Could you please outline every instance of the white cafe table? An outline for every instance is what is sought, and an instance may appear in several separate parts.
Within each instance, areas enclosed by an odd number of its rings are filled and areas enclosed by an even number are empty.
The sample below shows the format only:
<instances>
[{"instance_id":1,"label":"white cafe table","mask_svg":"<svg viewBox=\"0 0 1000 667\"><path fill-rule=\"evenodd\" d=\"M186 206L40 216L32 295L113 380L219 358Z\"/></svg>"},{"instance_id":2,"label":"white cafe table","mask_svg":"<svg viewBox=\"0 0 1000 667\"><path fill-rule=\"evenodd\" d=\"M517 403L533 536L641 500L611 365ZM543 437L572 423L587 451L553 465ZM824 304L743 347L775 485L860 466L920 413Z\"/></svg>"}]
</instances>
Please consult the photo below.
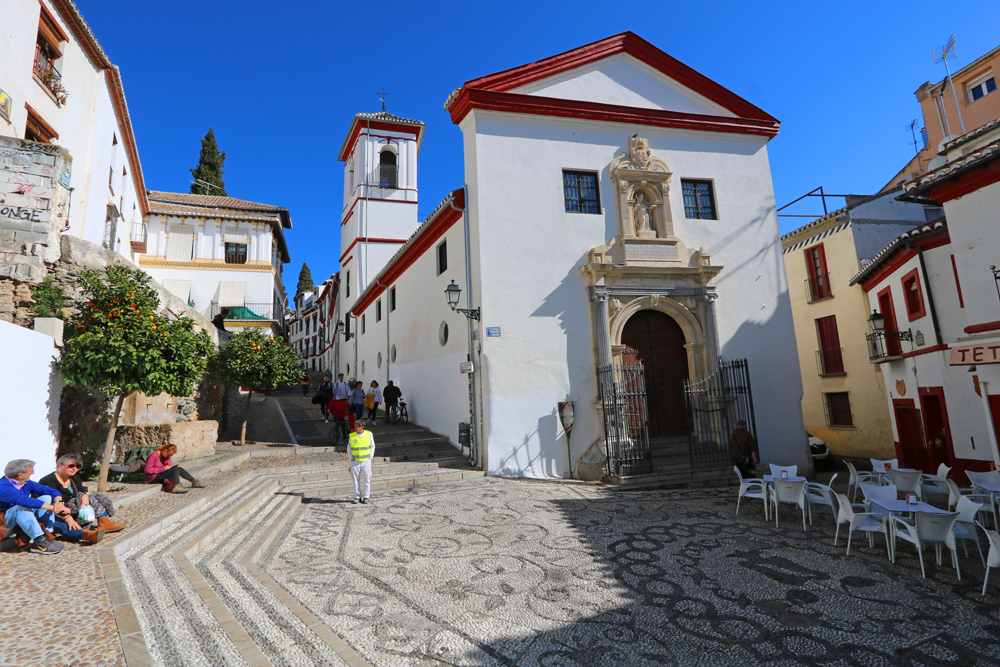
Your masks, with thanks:
<instances>
[{"instance_id":1,"label":"white cafe table","mask_svg":"<svg viewBox=\"0 0 1000 667\"><path fill-rule=\"evenodd\" d=\"M931 505L922 501L910 504L904 500L892 499L882 499L872 498L866 500L867 503L877 505L888 513L893 514L918 512L949 514L949 512ZM894 523L890 521L890 527L892 538L892 551L895 552L895 535L896 529Z\"/></svg>"}]
</instances>

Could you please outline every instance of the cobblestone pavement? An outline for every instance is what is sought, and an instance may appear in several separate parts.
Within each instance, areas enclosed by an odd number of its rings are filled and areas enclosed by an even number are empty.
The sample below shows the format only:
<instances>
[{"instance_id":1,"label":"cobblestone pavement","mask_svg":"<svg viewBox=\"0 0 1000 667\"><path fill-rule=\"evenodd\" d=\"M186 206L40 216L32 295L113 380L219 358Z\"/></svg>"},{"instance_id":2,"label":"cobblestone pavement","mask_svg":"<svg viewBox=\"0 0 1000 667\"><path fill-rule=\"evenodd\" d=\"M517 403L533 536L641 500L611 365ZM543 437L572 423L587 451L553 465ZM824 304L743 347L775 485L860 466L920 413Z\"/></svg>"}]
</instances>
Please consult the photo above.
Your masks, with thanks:
<instances>
[{"instance_id":1,"label":"cobblestone pavement","mask_svg":"<svg viewBox=\"0 0 1000 667\"><path fill-rule=\"evenodd\" d=\"M118 630L94 545L64 544L63 552L52 557L25 553L0 553L0 580L4 601L0 608L0 624L5 637L0 644L0 665L15 664L21 667L125 667ZM295 455L255 458L232 470L221 473L207 479L208 488L195 490L183 495L159 493L122 508L116 513L115 521L134 528L160 515L177 505L197 497L246 470L307 463L303 456ZM308 462L326 462L340 459L339 455L311 455ZM100 546L111 544L117 537L129 534L127 529L119 533L109 534ZM145 485L122 485L141 487Z\"/></svg>"},{"instance_id":2,"label":"cobblestone pavement","mask_svg":"<svg viewBox=\"0 0 1000 667\"><path fill-rule=\"evenodd\" d=\"M948 562L938 567L928 550L928 579L922 579L913 546L901 542L896 566L888 562L883 542L870 548L862 535L853 543L851 556L845 556L845 538L834 548L831 512L814 511L815 525L806 533L796 523L798 515L783 509L784 525L779 529L764 521L761 506L749 505L736 520L734 489L621 493L588 486L489 478L467 482L378 493L369 506L344 505L314 497L261 563L268 573L375 666L503 665L533 666L676 665L996 665L1000 659L1000 617L996 584L981 598L983 568L976 553L962 559L963 580L960 584Z\"/></svg>"}]
</instances>

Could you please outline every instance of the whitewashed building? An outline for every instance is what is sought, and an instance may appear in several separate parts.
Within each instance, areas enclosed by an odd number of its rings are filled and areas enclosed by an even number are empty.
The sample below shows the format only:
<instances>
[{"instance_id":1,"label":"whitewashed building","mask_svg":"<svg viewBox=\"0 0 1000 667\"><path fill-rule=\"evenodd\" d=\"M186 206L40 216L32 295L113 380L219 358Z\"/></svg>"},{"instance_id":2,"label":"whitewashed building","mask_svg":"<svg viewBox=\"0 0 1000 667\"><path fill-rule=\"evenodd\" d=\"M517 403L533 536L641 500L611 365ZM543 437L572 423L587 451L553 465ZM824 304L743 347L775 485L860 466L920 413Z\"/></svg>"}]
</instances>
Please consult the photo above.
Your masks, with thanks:
<instances>
[{"instance_id":1,"label":"whitewashed building","mask_svg":"<svg viewBox=\"0 0 1000 667\"><path fill-rule=\"evenodd\" d=\"M50 222L55 232L71 235L113 249L134 262L137 254L129 238L141 240L147 203L140 162L118 67L112 64L78 10L71 0L5 0L0 13L4 38L0 39L0 135L60 147L64 152L59 173L17 173L18 182L4 182L0 192L0 218L17 219L17 214L38 209L31 219ZM2 161L4 171L17 171L18 156L37 150L4 142ZM41 268L29 276L29 265L23 264L19 278L40 279ZM17 229L25 239L40 230Z\"/></svg>"},{"instance_id":2,"label":"whitewashed building","mask_svg":"<svg viewBox=\"0 0 1000 667\"><path fill-rule=\"evenodd\" d=\"M311 372L328 373L337 367L336 356L338 349L336 338L338 327L337 306L340 274L336 274L312 289L301 294L295 300L296 311L288 320L288 336L290 345L299 355L302 361L302 368Z\"/></svg>"},{"instance_id":3,"label":"whitewashed building","mask_svg":"<svg viewBox=\"0 0 1000 667\"><path fill-rule=\"evenodd\" d=\"M946 143L925 174L904 184L904 200L944 207L945 217L892 240L852 281L866 290L870 309L879 316L867 336L871 361L878 365L885 378L895 449L902 464L933 473L941 463L954 468L953 476L964 485L964 471L984 471L1000 465L996 431L1000 425L1000 280L1000 235L997 231L996 213L1000 208L1000 119Z\"/></svg>"},{"instance_id":4,"label":"whitewashed building","mask_svg":"<svg viewBox=\"0 0 1000 667\"><path fill-rule=\"evenodd\" d=\"M475 396L475 456L489 473L545 477L610 477L628 482L638 472L664 482L673 475L696 480L702 467L733 473L725 438L739 415L751 416L765 461L811 467L799 403L802 391L766 145L780 128L777 120L633 34L624 33L538 62L469 81L449 96L445 106L464 134L466 186L452 192L379 270L342 300L357 338L341 344L340 364L364 381L393 379L401 387L415 420L458 441L459 422L468 422L470 396ZM459 305L477 320L450 309L444 291L452 282L463 291ZM566 431L559 407L570 400L575 408L571 431ZM724 409L706 398L709 387L725 394ZM343 244L356 262L362 234ZM379 221L373 209L368 223L371 236ZM472 376L460 372L461 362L472 362Z\"/></svg>"},{"instance_id":5,"label":"whitewashed building","mask_svg":"<svg viewBox=\"0 0 1000 667\"><path fill-rule=\"evenodd\" d=\"M283 266L290 261L283 231L292 227L288 209L227 197L149 191L148 235L137 264L169 291L209 319L223 312L226 330L239 330L249 327L262 327L274 334L285 333L284 316L286 301L283 284Z\"/></svg>"}]
</instances>

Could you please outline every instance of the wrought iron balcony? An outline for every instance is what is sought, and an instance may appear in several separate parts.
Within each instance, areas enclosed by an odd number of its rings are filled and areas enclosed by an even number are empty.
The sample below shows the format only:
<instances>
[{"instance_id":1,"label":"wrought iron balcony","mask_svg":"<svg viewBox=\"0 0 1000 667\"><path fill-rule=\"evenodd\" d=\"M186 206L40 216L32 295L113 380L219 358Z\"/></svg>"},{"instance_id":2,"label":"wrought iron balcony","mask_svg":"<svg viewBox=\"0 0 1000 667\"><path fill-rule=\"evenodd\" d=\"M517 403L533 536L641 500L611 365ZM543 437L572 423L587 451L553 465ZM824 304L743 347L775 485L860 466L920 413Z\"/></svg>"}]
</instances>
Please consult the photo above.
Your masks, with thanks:
<instances>
[{"instance_id":1,"label":"wrought iron balcony","mask_svg":"<svg viewBox=\"0 0 1000 667\"><path fill-rule=\"evenodd\" d=\"M829 349L821 349L816 351L817 367L819 376L828 376L845 375L845 370L843 360L843 348L833 348Z\"/></svg>"},{"instance_id":2,"label":"wrought iron balcony","mask_svg":"<svg viewBox=\"0 0 1000 667\"><path fill-rule=\"evenodd\" d=\"M68 95L66 90L62 84L62 76L58 70L54 67L54 61L41 45L36 45L36 50L33 68L33 73L42 83L56 98L60 106L65 103Z\"/></svg>"},{"instance_id":3,"label":"wrought iron balcony","mask_svg":"<svg viewBox=\"0 0 1000 667\"><path fill-rule=\"evenodd\" d=\"M210 309L210 319L213 318L225 308L227 312L225 318L228 320L262 320L273 321L274 303L245 303L239 306L230 306L220 307L217 302L212 301Z\"/></svg>"},{"instance_id":4,"label":"wrought iron balcony","mask_svg":"<svg viewBox=\"0 0 1000 667\"><path fill-rule=\"evenodd\" d=\"M829 273L822 273L814 276L811 276L804 281L807 295L807 303L810 303L832 297L832 291Z\"/></svg>"},{"instance_id":5,"label":"wrought iron balcony","mask_svg":"<svg viewBox=\"0 0 1000 667\"><path fill-rule=\"evenodd\" d=\"M393 164L380 164L378 170L378 176L377 180L379 188L394 190L398 188L398 177L397 166Z\"/></svg>"},{"instance_id":6,"label":"wrought iron balcony","mask_svg":"<svg viewBox=\"0 0 1000 667\"><path fill-rule=\"evenodd\" d=\"M902 358L902 352L901 341L912 341L912 335L910 330L902 331L896 331L881 329L877 329L866 336L869 352L870 363L881 363L887 361L891 361Z\"/></svg>"},{"instance_id":7,"label":"wrought iron balcony","mask_svg":"<svg viewBox=\"0 0 1000 667\"><path fill-rule=\"evenodd\" d=\"M148 229L146 224L141 221L133 223L130 237L132 251L138 253L146 253L147 249Z\"/></svg>"}]
</instances>

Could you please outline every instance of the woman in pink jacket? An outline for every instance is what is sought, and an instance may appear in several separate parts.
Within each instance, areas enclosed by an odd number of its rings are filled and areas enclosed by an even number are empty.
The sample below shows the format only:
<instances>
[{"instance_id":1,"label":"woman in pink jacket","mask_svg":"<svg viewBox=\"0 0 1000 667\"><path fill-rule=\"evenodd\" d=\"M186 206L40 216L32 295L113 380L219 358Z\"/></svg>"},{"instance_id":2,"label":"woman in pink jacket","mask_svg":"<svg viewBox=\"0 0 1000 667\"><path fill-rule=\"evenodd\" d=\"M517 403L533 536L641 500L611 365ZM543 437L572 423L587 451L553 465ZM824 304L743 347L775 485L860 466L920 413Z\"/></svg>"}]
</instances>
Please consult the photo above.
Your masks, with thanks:
<instances>
[{"instance_id":1,"label":"woman in pink jacket","mask_svg":"<svg viewBox=\"0 0 1000 667\"><path fill-rule=\"evenodd\" d=\"M161 483L163 491L173 493L185 493L189 490L179 486L181 477L191 482L191 488L204 488L205 484L180 467L172 464L171 457L177 452L177 446L168 443L151 453L147 459L144 469L146 484Z\"/></svg>"}]
</instances>

